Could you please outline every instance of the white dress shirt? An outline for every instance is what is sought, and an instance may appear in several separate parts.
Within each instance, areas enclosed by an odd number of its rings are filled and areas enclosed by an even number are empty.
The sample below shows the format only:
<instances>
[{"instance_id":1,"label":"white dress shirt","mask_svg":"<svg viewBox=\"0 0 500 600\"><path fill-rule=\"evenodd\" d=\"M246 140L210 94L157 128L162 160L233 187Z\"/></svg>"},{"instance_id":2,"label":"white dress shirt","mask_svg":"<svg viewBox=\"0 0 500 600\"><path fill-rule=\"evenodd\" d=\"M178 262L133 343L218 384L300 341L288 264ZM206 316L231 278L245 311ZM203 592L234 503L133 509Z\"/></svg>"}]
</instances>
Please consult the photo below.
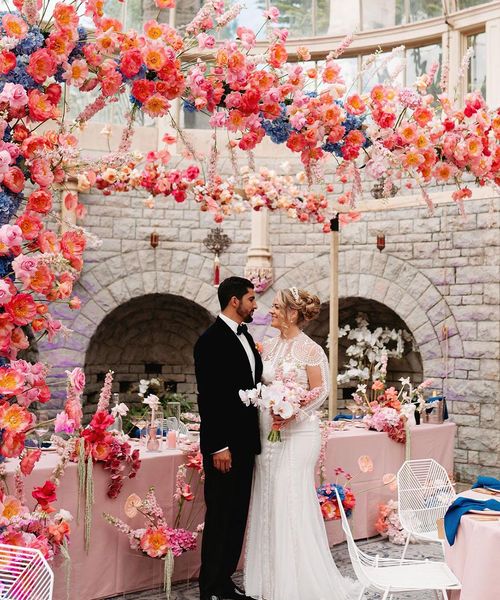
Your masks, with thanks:
<instances>
[{"instance_id":1,"label":"white dress shirt","mask_svg":"<svg viewBox=\"0 0 500 600\"><path fill-rule=\"evenodd\" d=\"M222 313L218 315L220 319L229 326L239 340L243 347L247 355L250 365L254 382L255 382L255 356L248 340L244 334L237 335L237 329L239 324L231 319ZM225 447L211 454L216 454L223 451L228 449L228 447Z\"/></svg>"}]
</instances>

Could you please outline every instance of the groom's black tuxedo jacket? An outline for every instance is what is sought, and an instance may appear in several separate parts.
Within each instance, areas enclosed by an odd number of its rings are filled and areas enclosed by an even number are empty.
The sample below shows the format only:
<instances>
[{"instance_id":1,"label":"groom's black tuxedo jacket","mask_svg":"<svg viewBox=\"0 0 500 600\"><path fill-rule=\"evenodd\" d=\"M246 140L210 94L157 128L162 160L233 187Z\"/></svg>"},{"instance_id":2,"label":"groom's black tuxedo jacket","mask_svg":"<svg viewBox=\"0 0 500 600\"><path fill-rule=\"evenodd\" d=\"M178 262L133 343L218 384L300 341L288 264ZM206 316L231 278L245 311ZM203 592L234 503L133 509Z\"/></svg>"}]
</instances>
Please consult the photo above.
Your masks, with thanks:
<instances>
[{"instance_id":1,"label":"groom's black tuxedo jacket","mask_svg":"<svg viewBox=\"0 0 500 600\"><path fill-rule=\"evenodd\" d=\"M199 337L194 349L195 368L198 390L198 405L201 418L200 443L202 453L206 456L227 447L234 453L260 454L260 442L258 412L254 406L246 407L239 397L239 390L254 388L256 382L260 382L262 373L262 363L260 355L251 336L247 333L249 342L255 356L255 381L254 383L250 364L245 350L237 336L222 319L219 318Z\"/></svg>"}]
</instances>

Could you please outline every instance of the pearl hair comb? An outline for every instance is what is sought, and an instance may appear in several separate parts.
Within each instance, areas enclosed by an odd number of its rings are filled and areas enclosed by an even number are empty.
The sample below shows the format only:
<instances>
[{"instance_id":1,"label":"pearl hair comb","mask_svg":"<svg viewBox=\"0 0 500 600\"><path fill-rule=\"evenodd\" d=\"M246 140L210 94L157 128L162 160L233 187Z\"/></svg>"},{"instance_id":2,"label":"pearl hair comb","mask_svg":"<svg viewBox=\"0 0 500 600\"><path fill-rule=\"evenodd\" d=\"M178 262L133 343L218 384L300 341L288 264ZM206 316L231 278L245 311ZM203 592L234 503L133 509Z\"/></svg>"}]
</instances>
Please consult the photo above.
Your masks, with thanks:
<instances>
[{"instance_id":1,"label":"pearl hair comb","mask_svg":"<svg viewBox=\"0 0 500 600\"><path fill-rule=\"evenodd\" d=\"M289 290L291 293L295 301L298 302L300 301L300 297L299 292L297 287L290 287Z\"/></svg>"}]
</instances>

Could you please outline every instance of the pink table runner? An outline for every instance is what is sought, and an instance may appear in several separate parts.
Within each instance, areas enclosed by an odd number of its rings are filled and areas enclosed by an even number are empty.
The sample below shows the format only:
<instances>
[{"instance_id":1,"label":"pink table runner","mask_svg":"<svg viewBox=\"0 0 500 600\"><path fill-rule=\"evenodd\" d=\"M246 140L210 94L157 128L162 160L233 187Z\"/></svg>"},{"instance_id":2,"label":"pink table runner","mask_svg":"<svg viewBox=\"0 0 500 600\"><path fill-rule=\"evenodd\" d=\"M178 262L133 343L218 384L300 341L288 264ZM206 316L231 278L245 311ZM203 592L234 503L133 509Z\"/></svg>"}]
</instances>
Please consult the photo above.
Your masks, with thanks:
<instances>
[{"instance_id":1,"label":"pink table runner","mask_svg":"<svg viewBox=\"0 0 500 600\"><path fill-rule=\"evenodd\" d=\"M125 536L103 521L101 514L106 512L125 519L122 505L132 491L143 496L151 485L155 486L158 499L171 522L174 509L172 504L177 468L184 461L181 451L171 450L163 453L144 453L142 465L135 480L126 481L118 500L111 500L105 495L109 475L99 467L94 470L95 495L94 516L89 555L85 553L83 545L83 525L73 522L70 548L72 571L69 598L81 600L91 600L109 597L131 591L160 587L163 580L163 562L145 557L130 549ZM374 463L374 472L358 476L353 486L358 501L350 522L357 540L377 534L374 525L379 505L395 495L381 485L382 476L387 473L396 473L404 460L404 446L389 439L386 434L357 429L333 432L327 444L326 460L328 476L333 479L333 470L337 465L354 475L358 472L357 460L360 455L370 455ZM412 430L412 458L432 457L451 472L453 468L453 450L456 427L452 422L441 425L421 425ZM68 510L77 518L77 466L72 464L68 468L59 489L57 506ZM174 581L197 577L200 559L198 549L175 560ZM42 484L47 479L58 458L51 453L46 453L26 482L28 490ZM55 581L54 600L66 600L64 568L55 566ZM343 538L339 522L329 522L326 527L331 545L341 542ZM18 461L8 461L7 466L9 484L13 490L13 475ZM195 502L202 502L201 492ZM140 520L130 524L139 526Z\"/></svg>"},{"instance_id":2,"label":"pink table runner","mask_svg":"<svg viewBox=\"0 0 500 600\"><path fill-rule=\"evenodd\" d=\"M499 561L500 545L500 521L482 521L474 519L472 515L466 514L461 519L455 542L451 548L445 540L445 554L446 562L460 581L462 586L462 590L449 593L451 600L497 600L500 596L500 565ZM459 495L482 501L490 499L492 497L469 490Z\"/></svg>"}]
</instances>

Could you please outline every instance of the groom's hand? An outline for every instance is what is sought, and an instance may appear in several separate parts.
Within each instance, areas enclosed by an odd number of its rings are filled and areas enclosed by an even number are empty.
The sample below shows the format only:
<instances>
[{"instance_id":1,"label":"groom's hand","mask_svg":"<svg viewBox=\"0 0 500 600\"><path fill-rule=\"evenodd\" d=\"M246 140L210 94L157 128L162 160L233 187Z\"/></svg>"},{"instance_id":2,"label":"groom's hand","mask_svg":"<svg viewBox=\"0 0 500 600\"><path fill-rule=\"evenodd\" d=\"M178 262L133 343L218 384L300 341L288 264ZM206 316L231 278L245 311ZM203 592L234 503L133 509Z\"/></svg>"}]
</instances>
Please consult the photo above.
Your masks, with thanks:
<instances>
[{"instance_id":1,"label":"groom's hand","mask_svg":"<svg viewBox=\"0 0 500 600\"><path fill-rule=\"evenodd\" d=\"M213 463L215 468L223 473L229 472L231 468L231 453L229 449L223 450L213 455Z\"/></svg>"}]
</instances>

